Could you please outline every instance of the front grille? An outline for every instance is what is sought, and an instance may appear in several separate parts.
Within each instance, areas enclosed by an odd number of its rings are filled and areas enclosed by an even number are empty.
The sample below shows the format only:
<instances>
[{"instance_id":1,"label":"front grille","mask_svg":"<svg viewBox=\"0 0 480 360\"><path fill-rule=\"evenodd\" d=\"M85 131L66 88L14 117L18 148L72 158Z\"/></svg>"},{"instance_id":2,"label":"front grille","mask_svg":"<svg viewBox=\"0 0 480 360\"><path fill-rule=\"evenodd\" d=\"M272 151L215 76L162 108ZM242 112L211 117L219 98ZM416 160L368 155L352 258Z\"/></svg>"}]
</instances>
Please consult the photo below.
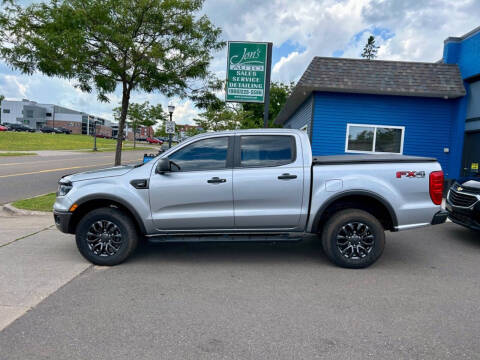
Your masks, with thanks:
<instances>
[{"instance_id":1,"label":"front grille","mask_svg":"<svg viewBox=\"0 0 480 360\"><path fill-rule=\"evenodd\" d=\"M456 206L469 207L476 203L478 201L477 197L470 195L457 192L451 189L449 195L449 199L450 203Z\"/></svg>"}]
</instances>

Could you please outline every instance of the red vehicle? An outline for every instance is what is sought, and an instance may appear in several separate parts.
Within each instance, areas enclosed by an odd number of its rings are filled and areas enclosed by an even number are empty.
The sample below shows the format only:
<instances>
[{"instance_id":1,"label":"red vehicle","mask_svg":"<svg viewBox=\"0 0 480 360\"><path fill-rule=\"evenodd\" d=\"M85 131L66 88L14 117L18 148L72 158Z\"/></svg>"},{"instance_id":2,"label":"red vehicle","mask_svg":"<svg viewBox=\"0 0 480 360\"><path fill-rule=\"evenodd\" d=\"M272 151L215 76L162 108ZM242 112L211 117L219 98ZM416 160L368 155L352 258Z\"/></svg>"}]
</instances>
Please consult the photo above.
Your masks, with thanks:
<instances>
[{"instance_id":1,"label":"red vehicle","mask_svg":"<svg viewBox=\"0 0 480 360\"><path fill-rule=\"evenodd\" d=\"M8 131L8 128L4 126L0 125L0 132L3 131Z\"/></svg>"},{"instance_id":2,"label":"red vehicle","mask_svg":"<svg viewBox=\"0 0 480 360\"><path fill-rule=\"evenodd\" d=\"M162 141L159 140L155 138L147 137L146 140L148 143L153 144L162 144Z\"/></svg>"}]
</instances>

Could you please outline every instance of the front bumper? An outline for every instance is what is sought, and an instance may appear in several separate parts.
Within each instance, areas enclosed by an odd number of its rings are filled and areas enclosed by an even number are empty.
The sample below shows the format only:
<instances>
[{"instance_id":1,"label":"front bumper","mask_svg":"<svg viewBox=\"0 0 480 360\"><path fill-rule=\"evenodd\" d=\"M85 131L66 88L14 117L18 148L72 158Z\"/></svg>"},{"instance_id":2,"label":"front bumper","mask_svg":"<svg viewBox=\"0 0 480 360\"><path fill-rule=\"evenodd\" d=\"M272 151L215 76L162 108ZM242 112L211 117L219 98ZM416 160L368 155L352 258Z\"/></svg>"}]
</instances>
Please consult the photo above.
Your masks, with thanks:
<instances>
[{"instance_id":1,"label":"front bumper","mask_svg":"<svg viewBox=\"0 0 480 360\"><path fill-rule=\"evenodd\" d=\"M448 218L453 222L471 229L480 231L480 212L476 212L475 209L458 209L451 206L447 204Z\"/></svg>"},{"instance_id":2,"label":"front bumper","mask_svg":"<svg viewBox=\"0 0 480 360\"><path fill-rule=\"evenodd\" d=\"M54 218L55 224L58 230L65 233L70 233L70 222L73 214L72 213L67 211L68 212L54 210L53 214Z\"/></svg>"}]
</instances>

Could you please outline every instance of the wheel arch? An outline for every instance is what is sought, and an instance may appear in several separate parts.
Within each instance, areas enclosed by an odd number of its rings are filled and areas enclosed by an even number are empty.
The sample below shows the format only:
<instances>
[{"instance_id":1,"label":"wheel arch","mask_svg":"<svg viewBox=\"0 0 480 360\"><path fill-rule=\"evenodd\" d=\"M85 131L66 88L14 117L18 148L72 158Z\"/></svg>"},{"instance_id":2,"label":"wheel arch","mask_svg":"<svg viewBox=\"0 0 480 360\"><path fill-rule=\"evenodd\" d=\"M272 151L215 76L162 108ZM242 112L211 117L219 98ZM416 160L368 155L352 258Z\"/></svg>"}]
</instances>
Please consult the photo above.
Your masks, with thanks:
<instances>
[{"instance_id":1,"label":"wheel arch","mask_svg":"<svg viewBox=\"0 0 480 360\"><path fill-rule=\"evenodd\" d=\"M318 233L328 218L335 213L341 210L352 208L353 209L357 208L368 212L379 219L386 230L395 231L398 221L394 209L386 199L379 195L373 192L364 190L354 190L350 191L347 191L334 195L325 202L315 214L312 224L312 233Z\"/></svg>"},{"instance_id":2,"label":"wheel arch","mask_svg":"<svg viewBox=\"0 0 480 360\"><path fill-rule=\"evenodd\" d=\"M75 233L76 227L83 216L90 211L102 207L110 207L117 208L121 210L131 217L137 229L140 234L145 234L147 233L145 225L142 219L136 210L127 202L121 198L110 194L96 194L94 195L86 196L80 199L75 202L78 206L76 210L73 213L69 225L68 233Z\"/></svg>"}]
</instances>

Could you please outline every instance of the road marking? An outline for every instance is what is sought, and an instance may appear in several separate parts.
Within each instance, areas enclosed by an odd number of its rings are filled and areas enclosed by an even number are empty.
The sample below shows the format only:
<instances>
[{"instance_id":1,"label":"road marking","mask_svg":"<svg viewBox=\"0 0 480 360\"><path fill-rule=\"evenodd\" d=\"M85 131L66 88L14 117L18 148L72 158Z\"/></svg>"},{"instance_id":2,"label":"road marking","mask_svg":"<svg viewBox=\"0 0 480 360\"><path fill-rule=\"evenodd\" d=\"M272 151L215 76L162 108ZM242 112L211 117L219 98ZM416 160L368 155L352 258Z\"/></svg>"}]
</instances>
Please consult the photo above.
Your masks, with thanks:
<instances>
[{"instance_id":1,"label":"road marking","mask_svg":"<svg viewBox=\"0 0 480 360\"><path fill-rule=\"evenodd\" d=\"M34 172L21 173L5 175L0 175L0 178L5 178L17 176L21 176L37 174L44 173L61 171L68 170L84 168L89 168L108 165L111 165L111 162L107 163L93 165L79 166L78 166L63 168L49 169L36 171ZM124 162L126 163L137 162L141 160L140 158L139 160L135 160Z\"/></svg>"},{"instance_id":2,"label":"road marking","mask_svg":"<svg viewBox=\"0 0 480 360\"><path fill-rule=\"evenodd\" d=\"M42 163L46 162L61 161L67 161L71 160L84 159L83 157L79 156L78 157L72 158L61 158L46 160L34 161L30 162L26 162L10 163L0 164L0 166L18 165L33 164ZM109 158L112 156L100 156L96 158Z\"/></svg>"}]
</instances>

